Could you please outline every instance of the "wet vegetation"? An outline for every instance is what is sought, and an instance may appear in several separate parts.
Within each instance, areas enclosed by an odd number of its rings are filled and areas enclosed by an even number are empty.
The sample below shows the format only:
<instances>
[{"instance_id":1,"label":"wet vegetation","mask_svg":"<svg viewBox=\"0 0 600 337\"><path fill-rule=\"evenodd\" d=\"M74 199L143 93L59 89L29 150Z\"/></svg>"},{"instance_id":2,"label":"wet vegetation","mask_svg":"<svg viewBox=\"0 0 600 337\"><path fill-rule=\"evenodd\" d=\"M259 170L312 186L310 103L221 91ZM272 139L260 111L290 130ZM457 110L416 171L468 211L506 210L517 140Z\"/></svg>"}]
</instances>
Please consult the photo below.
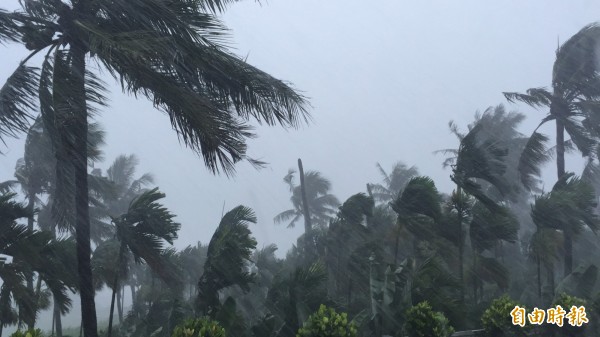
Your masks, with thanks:
<instances>
[{"instance_id":1,"label":"wet vegetation","mask_svg":"<svg viewBox=\"0 0 600 337\"><path fill-rule=\"evenodd\" d=\"M597 263L600 259L598 203L600 188L600 81L598 47L600 27L590 24L558 47L550 88L535 87L524 93L504 93L508 101L531 105L546 114L539 122L556 124L555 144L537 130L521 130L524 115L499 105L486 109L467 125L449 122L450 131L457 136L454 147L437 151L440 163L447 167L455 187L450 195L439 192L433 180L401 162L389 168L376 164L382 180L365 182L365 189L342 201L334 195L334 187L313 162L306 171L300 159L282 180L290 190L290 207L272 219L257 219L253 210L243 205L224 211L210 240L178 251L173 246L182 225L164 204L165 196L150 173L137 173L138 159L131 153L106 160L103 155L104 135L100 113L105 107L106 86L95 73L96 65L108 71L122 86L123 92L147 99L169 116L173 128L184 144L198 154L212 173L233 174L237 161L264 164L246 156L246 140L252 136L250 121L295 128L309 119L307 100L287 84L250 65L227 50L222 42L225 27L216 17L230 1L153 0L75 1L22 1L22 11L0 11L0 42L22 43L31 52L0 89L0 137L25 136L23 156L15 165L14 179L0 183L0 252L5 257L0 268L0 329L17 325L17 336L37 336L36 323L43 312L53 316L50 336L67 336L61 318L73 309L72 295L81 298L81 337L165 336L291 337L296 336L449 336L453 331L484 328L490 336L526 334L532 331L562 336L597 335L600 331L600 286ZM581 328L531 327L520 329L511 324L508 310L515 306L546 308L557 304L586 306L590 323ZM284 258L276 257L276 245L259 248L251 230L255 223L304 226L304 231ZM108 325L98 327L95 294L105 288L111 289L111 301ZM578 152L588 161L582 172L566 172L565 153ZM556 165L556 180L548 190L542 188L541 168ZM37 53L44 56L41 64L30 64Z\"/></svg>"}]
</instances>

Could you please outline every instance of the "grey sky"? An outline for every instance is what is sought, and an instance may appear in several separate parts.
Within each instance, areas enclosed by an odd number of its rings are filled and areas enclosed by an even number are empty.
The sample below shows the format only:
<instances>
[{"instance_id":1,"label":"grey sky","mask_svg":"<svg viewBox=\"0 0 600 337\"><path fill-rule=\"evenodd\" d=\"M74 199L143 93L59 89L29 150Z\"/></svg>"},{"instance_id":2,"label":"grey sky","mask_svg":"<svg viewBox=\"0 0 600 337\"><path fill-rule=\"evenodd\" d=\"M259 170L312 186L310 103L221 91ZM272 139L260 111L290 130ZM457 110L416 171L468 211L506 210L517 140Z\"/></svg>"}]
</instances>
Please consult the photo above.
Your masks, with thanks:
<instances>
[{"instance_id":1,"label":"grey sky","mask_svg":"<svg viewBox=\"0 0 600 337\"><path fill-rule=\"evenodd\" d=\"M224 201L226 211L242 203L256 210L259 222L252 229L260 245L278 243L281 256L294 243L303 226L292 230L273 225L273 216L290 207L288 189L281 180L289 168L295 167L297 158L302 158L306 169L320 171L332 181L333 192L342 201L352 194L365 191L365 183L380 181L375 162L389 169L396 160L418 166L422 174L431 176L443 193L452 191L450 172L441 168L442 157L433 155L433 150L457 146L457 141L448 131L447 122L452 119L464 126L473 120L474 111L505 102L501 91L522 91L530 87L549 85L557 40L564 41L587 24L600 19L600 3L593 1L436 1L272 0L262 5L249 1L233 5L222 18L232 32L232 44L239 55L248 56L248 62L292 84L311 98L314 123L299 130L259 127L258 139L250 141L250 154L271 164L259 172L246 163L240 164L235 179L211 175L197 156L179 144L166 116L153 109L150 103L123 95L111 79L110 108L105 110L99 120L107 131L106 162L101 166L104 170L117 155L135 153L141 158L140 173L151 172L157 179L157 184L167 195L166 203L183 225L177 247L208 241L220 218ZM0 47L0 84L4 81L25 54L25 49L12 44ZM8 140L9 151L0 163L0 180L12 178L15 160L22 155L22 141ZM529 135L544 114L521 107L529 116L521 131ZM16 9L17 0L1 0L0 8ZM567 162L567 169L580 171L581 159ZM554 178L552 165L548 176ZM551 134L551 128L541 130Z\"/></svg>"}]
</instances>

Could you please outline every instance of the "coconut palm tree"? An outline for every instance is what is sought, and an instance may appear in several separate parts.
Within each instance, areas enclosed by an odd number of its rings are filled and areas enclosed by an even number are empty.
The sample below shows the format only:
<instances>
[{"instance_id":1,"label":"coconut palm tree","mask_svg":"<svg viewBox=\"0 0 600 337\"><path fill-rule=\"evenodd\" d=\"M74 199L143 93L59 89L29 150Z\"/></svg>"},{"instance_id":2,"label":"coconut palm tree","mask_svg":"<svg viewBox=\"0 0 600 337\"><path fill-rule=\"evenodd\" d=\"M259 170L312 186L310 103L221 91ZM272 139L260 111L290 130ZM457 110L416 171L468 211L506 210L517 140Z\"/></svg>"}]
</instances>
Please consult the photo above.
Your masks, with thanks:
<instances>
[{"instance_id":1,"label":"coconut palm tree","mask_svg":"<svg viewBox=\"0 0 600 337\"><path fill-rule=\"evenodd\" d=\"M537 196L531 213L533 221L539 228L549 228L562 231L564 236L569 236L573 239L586 228L588 228L595 232L600 228L600 219L596 213L597 201L593 187L583 180L571 173L564 175L554 186L550 192ZM573 258L572 253L572 246L566 246L574 241L564 240L564 259Z\"/></svg>"},{"instance_id":2,"label":"coconut palm tree","mask_svg":"<svg viewBox=\"0 0 600 337\"><path fill-rule=\"evenodd\" d=\"M398 162L393 165L391 172L387 173L379 163L375 164L383 179L383 184L379 183L375 184L368 184L368 187L371 191L372 196L376 201L386 205L395 200L411 178L418 176L418 170L415 166L407 167L403 162Z\"/></svg>"},{"instance_id":3,"label":"coconut palm tree","mask_svg":"<svg viewBox=\"0 0 600 337\"><path fill-rule=\"evenodd\" d=\"M118 247L118 252L112 262L117 266L113 272L113 279L109 281L112 292L108 331L108 336L111 337L114 308L116 295L120 290L119 280L123 279L127 269L127 262L130 256L135 263L146 262L151 269L168 281L173 280L177 275L169 275L162 258L164 241L170 244L176 239L180 224L173 221L174 215L161 205L158 201L166 196L155 188L142 194L131 202L127 213L113 219L116 234L114 247Z\"/></svg>"},{"instance_id":4,"label":"coconut palm tree","mask_svg":"<svg viewBox=\"0 0 600 337\"><path fill-rule=\"evenodd\" d=\"M305 179L307 202L312 225L316 227L325 228L332 217L336 214L337 208L340 204L337 198L333 195L329 193L331 189L331 184L329 180L322 176L321 172L313 171L305 171ZM294 208L279 213L274 219L275 224L289 221L288 227L294 227L297 221L304 217L303 203L302 200L301 186L295 184L294 180L295 170L289 170L287 175L284 178L284 182L288 185L292 195L290 199Z\"/></svg>"},{"instance_id":5,"label":"coconut palm tree","mask_svg":"<svg viewBox=\"0 0 600 337\"><path fill-rule=\"evenodd\" d=\"M559 180L566 174L565 167L565 153L568 147L574 147L584 156L593 155L593 147L600 133L599 123L600 119L600 71L598 67L596 50L600 39L600 26L596 24L590 24L582 29L558 48L556 52L556 59L554 63L551 90L544 88L529 88L525 94L510 92L503 94L511 102L520 101L536 108L548 109L548 114L542 120L532 135L532 139L543 137L538 131L539 127L548 122L554 121L556 128L556 158L557 176ZM565 246L564 275L570 274L573 266L571 230L564 234ZM565 132L570 136L570 140L565 142Z\"/></svg>"},{"instance_id":6,"label":"coconut palm tree","mask_svg":"<svg viewBox=\"0 0 600 337\"><path fill-rule=\"evenodd\" d=\"M65 240L53 241L49 233L30 230L27 225L16 224L16 220L29 215L26 207L14 201L15 194L9 193L0 196L0 253L11 256L13 262L0 266L0 277L3 283L0 289L0 335L2 327L10 324L25 322L30 328L34 326L38 312L47 306L41 303L48 303L46 293L41 288L42 280L57 300L61 310L65 312L69 309L70 301L66 293L67 290L74 290L74 277L63 263L69 262L62 253L65 247ZM27 276L35 272L38 276L37 290L30 289L26 284ZM13 300L17 305L19 311L14 311L12 304Z\"/></svg>"},{"instance_id":7,"label":"coconut palm tree","mask_svg":"<svg viewBox=\"0 0 600 337\"><path fill-rule=\"evenodd\" d=\"M116 158L106 172L106 178L110 181L114 183L115 189L115 193L104 201L108 215L111 217L118 217L127 212L129 206L132 200L139 196L146 191L148 186L154 182L153 176L146 172L136 179L134 179L136 168L139 164L138 158L133 155L121 155Z\"/></svg>"},{"instance_id":8,"label":"coconut palm tree","mask_svg":"<svg viewBox=\"0 0 600 337\"><path fill-rule=\"evenodd\" d=\"M517 127L524 120L524 115L514 112L507 112L502 105L486 109L482 114L476 114L475 121L468 126L468 133L461 132L454 122L449 123L451 132L456 135L460 142L459 148L435 151L452 155L443 162L445 167L452 167L452 179L457 186L450 199L446 210L448 215L454 215L456 219L450 219L449 224L453 224L457 235L452 235L459 251L459 278L464 285L464 251L466 234L471 232L468 227L473 220L475 202L492 212L512 218L507 211L509 205L518 205L528 198L523 188L524 184L531 188L535 188L535 183L539 181L540 171L539 167L547 158L544 152L544 145L547 139L543 136L528 138L517 131Z\"/></svg>"},{"instance_id":9,"label":"coconut palm tree","mask_svg":"<svg viewBox=\"0 0 600 337\"><path fill-rule=\"evenodd\" d=\"M246 155L246 138L253 136L248 121L252 119L269 125L296 126L306 118L306 100L287 84L250 65L224 48L225 28L216 17L232 0L175 1L117 0L94 1L88 0L74 0L69 3L52 0L22 1L22 10L13 12L0 11L0 41L23 43L31 52L8 79L1 91L0 136L9 136L26 129L37 96L45 124L52 136L57 162L73 165L74 190L62 189L60 194L76 196L78 266L85 337L97 336L97 329L90 261L91 254L87 164L87 141L88 119L94 112L94 108L104 105L103 84L93 76L89 61L93 60L122 84L123 92L147 97L159 108L168 114L173 127L186 145L202 156L207 167L213 172L233 173L235 163L246 158L259 165ZM33 55L45 52L41 70L28 65ZM67 173L59 167L57 181L62 182Z\"/></svg>"}]
</instances>

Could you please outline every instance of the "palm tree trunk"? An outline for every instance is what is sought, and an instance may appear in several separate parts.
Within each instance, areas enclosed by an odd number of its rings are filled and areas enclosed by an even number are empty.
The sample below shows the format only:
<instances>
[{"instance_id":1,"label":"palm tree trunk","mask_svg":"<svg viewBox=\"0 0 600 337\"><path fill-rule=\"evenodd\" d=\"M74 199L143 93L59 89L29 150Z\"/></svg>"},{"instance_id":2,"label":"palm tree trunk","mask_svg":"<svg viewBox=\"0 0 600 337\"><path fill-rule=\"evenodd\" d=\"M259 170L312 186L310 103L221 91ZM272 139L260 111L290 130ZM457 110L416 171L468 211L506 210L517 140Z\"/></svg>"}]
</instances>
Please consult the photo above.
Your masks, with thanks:
<instances>
[{"instance_id":1,"label":"palm tree trunk","mask_svg":"<svg viewBox=\"0 0 600 337\"><path fill-rule=\"evenodd\" d=\"M83 331L85 337L98 337L95 301L95 293L92 279L89 204L88 176L87 167L87 144L88 126L84 76L86 67L85 60L86 50L82 42L74 42L71 51L73 76L76 83L72 84L77 90L74 95L71 107L75 120L75 126L73 130L75 137L71 157L73 164L75 178L76 222L76 236L78 269ZM83 6L84 1L77 4Z\"/></svg>"},{"instance_id":2,"label":"palm tree trunk","mask_svg":"<svg viewBox=\"0 0 600 337\"><path fill-rule=\"evenodd\" d=\"M123 320L123 310L121 288L119 288L119 290L117 293L117 309L119 321L119 324L122 324Z\"/></svg>"},{"instance_id":3,"label":"palm tree trunk","mask_svg":"<svg viewBox=\"0 0 600 337\"><path fill-rule=\"evenodd\" d=\"M311 254L313 253L313 248L312 225L310 215L309 207L307 198L305 180L303 167L301 159L299 157L298 162L300 180L300 184L302 199L302 206L304 215L305 231L305 249L306 253ZM307 256L308 257L308 261L312 261L312 258Z\"/></svg>"},{"instance_id":4,"label":"palm tree trunk","mask_svg":"<svg viewBox=\"0 0 600 337\"><path fill-rule=\"evenodd\" d=\"M28 192L28 203L26 207L28 214L27 219L28 217L28 229L33 232L34 226L34 214L35 196L29 188ZM34 294L33 277L34 277L33 273L27 273L27 289L32 293L30 294ZM33 322L28 323L28 328L33 328L35 324L35 317ZM36 307L37 309L37 302Z\"/></svg>"},{"instance_id":5,"label":"palm tree trunk","mask_svg":"<svg viewBox=\"0 0 600 337\"><path fill-rule=\"evenodd\" d=\"M132 308L135 308L136 306L136 291L135 286L136 285L132 284L130 286L132 301Z\"/></svg>"},{"instance_id":6,"label":"palm tree trunk","mask_svg":"<svg viewBox=\"0 0 600 337\"><path fill-rule=\"evenodd\" d=\"M38 309L40 304L41 289L41 285L42 281L41 277L38 275L36 286L35 294L36 302L36 309ZM36 321L37 317L34 317L31 325L32 326L28 327L33 329L35 326Z\"/></svg>"},{"instance_id":7,"label":"palm tree trunk","mask_svg":"<svg viewBox=\"0 0 600 337\"><path fill-rule=\"evenodd\" d=\"M458 200L457 207L457 228L458 240L459 262L459 278L461 290L460 289L461 295L461 300L464 304L465 291L464 278L464 244L462 226L462 220L463 222L462 215L463 213L461 201L461 193L462 195L461 187L457 185L457 196Z\"/></svg>"},{"instance_id":8,"label":"palm tree trunk","mask_svg":"<svg viewBox=\"0 0 600 337\"><path fill-rule=\"evenodd\" d=\"M58 305L55 300L54 303L54 318L53 322L55 322L56 337L62 337L62 322L61 313Z\"/></svg>"},{"instance_id":9,"label":"palm tree trunk","mask_svg":"<svg viewBox=\"0 0 600 337\"><path fill-rule=\"evenodd\" d=\"M565 153L564 138L565 128L563 123L560 119L556 119L556 134L557 172L557 176L559 180L564 176L565 172ZM573 255L572 236L568 229L563 230L564 234L564 248L565 252L564 259L564 275L565 277L572 272L573 260Z\"/></svg>"},{"instance_id":10,"label":"palm tree trunk","mask_svg":"<svg viewBox=\"0 0 600 337\"><path fill-rule=\"evenodd\" d=\"M118 283L119 275L122 269L123 261L125 250L125 244L121 242L119 253L117 264L117 268L113 282L112 289L112 293L110 309L107 337L112 337L112 330L114 311L116 295L119 293L120 289L118 289Z\"/></svg>"},{"instance_id":11,"label":"palm tree trunk","mask_svg":"<svg viewBox=\"0 0 600 337\"><path fill-rule=\"evenodd\" d=\"M51 328L51 332L50 336L55 337L55 325L56 317L56 313L54 310L52 316Z\"/></svg>"}]
</instances>

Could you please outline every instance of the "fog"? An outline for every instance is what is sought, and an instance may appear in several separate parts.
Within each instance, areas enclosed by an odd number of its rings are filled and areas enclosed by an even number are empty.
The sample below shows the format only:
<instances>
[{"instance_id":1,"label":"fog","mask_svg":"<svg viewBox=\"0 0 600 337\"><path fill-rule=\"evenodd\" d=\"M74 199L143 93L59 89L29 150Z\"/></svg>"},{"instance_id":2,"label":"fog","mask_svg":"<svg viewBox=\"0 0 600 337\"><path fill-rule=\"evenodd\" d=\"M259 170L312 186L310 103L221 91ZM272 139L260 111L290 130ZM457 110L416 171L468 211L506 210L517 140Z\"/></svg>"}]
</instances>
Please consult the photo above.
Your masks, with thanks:
<instances>
[{"instance_id":1,"label":"fog","mask_svg":"<svg viewBox=\"0 0 600 337\"><path fill-rule=\"evenodd\" d=\"M435 150L458 147L458 141L448 128L448 121L453 120L465 130L476 112L501 103L528 116L520 130L528 136L547 112L507 103L502 92L550 85L556 46L586 25L599 19L600 3L593 1L412 1L272 0L264 3L245 1L231 6L221 17L231 33L229 45L251 64L279 78L290 82L310 99L312 122L296 130L256 125L257 139L249 140L249 156L268 162L267 168L258 170L244 162L237 165L237 172L233 178L211 174L200 158L178 141L167 116L154 109L149 102L122 94L119 85L109 76L102 77L110 87L110 105L96 118L106 131L105 162L97 166L105 170L118 154L136 154L140 159L138 175L148 171L155 176L157 186L167 195L165 203L182 225L175 247L182 248L198 241L208 243L224 211L242 204L255 210L259 223L251 228L261 247L273 242L279 247L278 256L283 256L304 230L301 225L291 229L273 223L273 216L291 207L289 190L282 179L301 157L306 170L317 170L332 182L332 192L342 201L356 193L365 191L366 183L381 182L375 163L389 169L397 161L417 166L421 174L432 177L440 191L450 193L454 187L448 170L442 167L443 156L432 154ZM0 164L0 181L12 179L16 160L22 156L23 140L7 139ZM0 84L4 81L27 53L25 49L15 44L0 45ZM583 158L575 154L567 159L567 171L581 172ZM544 170L548 189L555 182L556 168L551 162ZM0 8L17 9L17 0L1 0ZM98 302L98 315L109 302L102 293ZM540 129L552 138L552 125ZM77 305L70 315L79 315Z\"/></svg>"}]
</instances>

